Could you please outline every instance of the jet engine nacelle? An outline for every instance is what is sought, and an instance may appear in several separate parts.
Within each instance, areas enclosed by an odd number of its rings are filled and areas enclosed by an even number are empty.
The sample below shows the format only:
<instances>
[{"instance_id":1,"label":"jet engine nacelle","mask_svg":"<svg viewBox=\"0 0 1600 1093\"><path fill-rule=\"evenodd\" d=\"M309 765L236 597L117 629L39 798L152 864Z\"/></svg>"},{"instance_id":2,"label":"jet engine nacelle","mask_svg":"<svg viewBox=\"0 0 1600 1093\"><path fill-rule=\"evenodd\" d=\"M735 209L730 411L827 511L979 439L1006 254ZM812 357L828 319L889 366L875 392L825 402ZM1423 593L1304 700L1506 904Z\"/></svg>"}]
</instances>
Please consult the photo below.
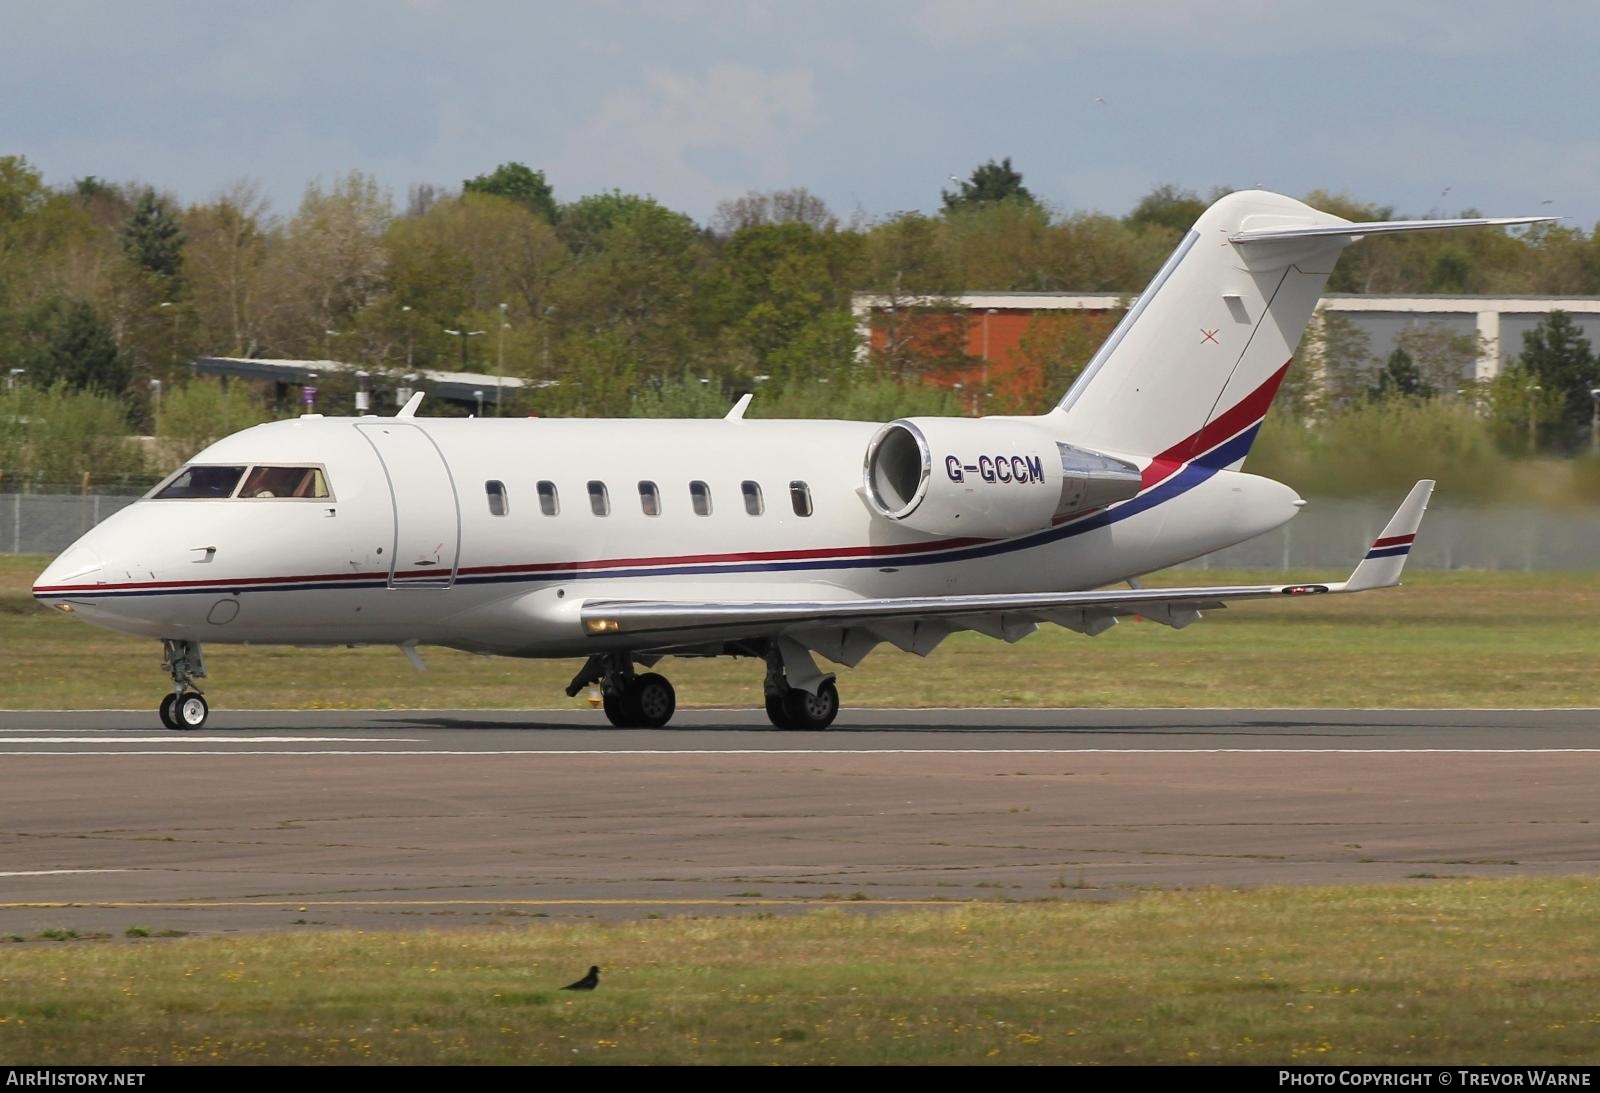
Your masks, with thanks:
<instances>
[{"instance_id":1,"label":"jet engine nacelle","mask_svg":"<svg viewBox=\"0 0 1600 1093\"><path fill-rule=\"evenodd\" d=\"M869 443L864 464L864 493L869 507L877 514L928 534L1004 538L1048 528L1062 516L1097 508L1134 496L1140 488L1140 469L1124 460L1061 443L1040 427L1013 419L916 418L895 420L881 427Z\"/></svg>"}]
</instances>

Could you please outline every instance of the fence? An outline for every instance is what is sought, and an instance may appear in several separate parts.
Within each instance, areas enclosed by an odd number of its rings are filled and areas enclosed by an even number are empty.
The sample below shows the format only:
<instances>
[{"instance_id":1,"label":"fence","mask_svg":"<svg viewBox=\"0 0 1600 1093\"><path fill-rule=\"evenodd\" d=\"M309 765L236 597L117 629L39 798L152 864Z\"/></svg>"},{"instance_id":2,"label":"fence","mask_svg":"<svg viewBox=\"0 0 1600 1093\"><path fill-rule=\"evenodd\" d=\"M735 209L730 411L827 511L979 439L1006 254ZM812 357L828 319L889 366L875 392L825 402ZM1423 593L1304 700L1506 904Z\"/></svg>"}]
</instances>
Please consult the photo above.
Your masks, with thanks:
<instances>
[{"instance_id":1,"label":"fence","mask_svg":"<svg viewBox=\"0 0 1600 1093\"><path fill-rule=\"evenodd\" d=\"M1428 513L1411 558L1411 566L1430 569L1543 570L1600 569L1600 511L1568 512L1518 507L1472 508L1435 505ZM1290 524L1263 536L1187 564L1191 568L1348 569L1365 551L1393 513L1390 502L1313 500ZM94 525L137 499L130 496L0 493L0 553L57 554Z\"/></svg>"}]
</instances>

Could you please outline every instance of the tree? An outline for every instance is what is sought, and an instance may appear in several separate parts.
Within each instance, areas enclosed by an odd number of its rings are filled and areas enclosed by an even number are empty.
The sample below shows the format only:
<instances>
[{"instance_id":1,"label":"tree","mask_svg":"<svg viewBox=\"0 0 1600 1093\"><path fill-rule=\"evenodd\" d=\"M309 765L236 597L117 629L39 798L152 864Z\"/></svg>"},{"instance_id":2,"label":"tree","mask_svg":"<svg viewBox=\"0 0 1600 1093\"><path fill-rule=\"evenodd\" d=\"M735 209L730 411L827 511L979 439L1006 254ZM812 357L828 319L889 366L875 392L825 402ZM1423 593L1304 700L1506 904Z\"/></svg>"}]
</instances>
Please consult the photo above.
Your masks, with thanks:
<instances>
[{"instance_id":1,"label":"tree","mask_svg":"<svg viewBox=\"0 0 1600 1093\"><path fill-rule=\"evenodd\" d=\"M266 204L254 182L237 182L209 204L192 207L183 217L189 241L186 251L186 265L200 343L234 356L248 356L260 340L263 270L272 236Z\"/></svg>"},{"instance_id":2,"label":"tree","mask_svg":"<svg viewBox=\"0 0 1600 1093\"><path fill-rule=\"evenodd\" d=\"M1545 427L1560 420L1564 402L1561 392L1542 383L1540 376L1527 370L1514 360L1491 380L1477 385L1475 401L1486 410L1493 435L1503 451L1509 454L1525 453L1531 455L1548 443L1553 430Z\"/></svg>"},{"instance_id":3,"label":"tree","mask_svg":"<svg viewBox=\"0 0 1600 1093\"><path fill-rule=\"evenodd\" d=\"M146 271L168 279L175 279L180 275L186 236L168 200L147 187L140 196L122 232L123 250L135 264Z\"/></svg>"},{"instance_id":4,"label":"tree","mask_svg":"<svg viewBox=\"0 0 1600 1093\"><path fill-rule=\"evenodd\" d=\"M1526 334L1517 362L1520 370L1532 376L1541 387L1560 402L1549 442L1559 450L1575 451L1587 433L1593 406L1591 390L1600 387L1600 365L1588 341L1567 312L1556 310L1550 312Z\"/></svg>"},{"instance_id":5,"label":"tree","mask_svg":"<svg viewBox=\"0 0 1600 1093\"><path fill-rule=\"evenodd\" d=\"M1126 218L1126 222L1137 229L1161 228L1179 237L1188 231L1209 204L1192 191L1182 190L1171 184L1164 184L1144 196ZM1222 190L1214 193L1210 201L1215 201L1228 191Z\"/></svg>"},{"instance_id":6,"label":"tree","mask_svg":"<svg viewBox=\"0 0 1600 1093\"><path fill-rule=\"evenodd\" d=\"M547 181L543 171L535 171L517 161L500 165L494 172L463 181L463 192L494 195L517 202L552 224L556 223L558 212L552 188Z\"/></svg>"},{"instance_id":7,"label":"tree","mask_svg":"<svg viewBox=\"0 0 1600 1093\"><path fill-rule=\"evenodd\" d=\"M788 224L801 224L820 231L830 231L837 228L838 220L821 199L802 187L765 192L751 191L737 199L719 201L711 222L713 233L723 236L730 236L743 229L761 226Z\"/></svg>"},{"instance_id":8,"label":"tree","mask_svg":"<svg viewBox=\"0 0 1600 1093\"><path fill-rule=\"evenodd\" d=\"M84 389L119 395L126 389L131 378L131 370L110 331L87 302L57 298L48 302L34 313L29 324L31 334L18 358L31 384L44 389L58 385L74 390Z\"/></svg>"},{"instance_id":9,"label":"tree","mask_svg":"<svg viewBox=\"0 0 1600 1093\"><path fill-rule=\"evenodd\" d=\"M1402 347L1396 347L1379 371L1377 385L1369 388L1369 394L1372 398L1405 397L1430 398L1436 393L1434 388L1423 381L1421 374L1410 354Z\"/></svg>"},{"instance_id":10,"label":"tree","mask_svg":"<svg viewBox=\"0 0 1600 1093\"><path fill-rule=\"evenodd\" d=\"M1297 392L1300 412L1314 413L1321 409L1345 407L1361 401L1372 384L1373 359L1370 350L1370 338L1346 316L1337 312L1318 310L1305 334L1298 355L1304 361L1305 369L1291 369L1290 378L1294 380L1296 371L1308 389Z\"/></svg>"},{"instance_id":11,"label":"tree","mask_svg":"<svg viewBox=\"0 0 1600 1093\"><path fill-rule=\"evenodd\" d=\"M281 244L271 249L263 272L268 281L264 290L275 298L267 340L270 352L286 356L320 356L329 350L330 329L342 337L356 317L383 292L387 258L384 235L393 216L390 197L371 176L355 170L324 190L319 181L308 186L298 212L285 228Z\"/></svg>"},{"instance_id":12,"label":"tree","mask_svg":"<svg viewBox=\"0 0 1600 1093\"><path fill-rule=\"evenodd\" d=\"M1406 330L1395 339L1397 347L1405 350L1415 366L1421 383L1437 394L1450 395L1463 388L1475 374L1477 362L1485 353L1481 340L1475 333L1454 332L1442 322L1430 322L1421 327Z\"/></svg>"},{"instance_id":13,"label":"tree","mask_svg":"<svg viewBox=\"0 0 1600 1093\"><path fill-rule=\"evenodd\" d=\"M1082 287L1062 282L1052 246L1052 227L1049 212L1034 202L1004 201L979 206L939 222L939 245L954 271L954 283L969 291L1031 291L1074 290Z\"/></svg>"},{"instance_id":14,"label":"tree","mask_svg":"<svg viewBox=\"0 0 1600 1093\"><path fill-rule=\"evenodd\" d=\"M998 164L992 160L974 169L968 181L958 183L960 189L954 192L941 190L941 195L946 212L954 212L1008 200L1033 204L1035 199L1023 184L1023 176L1012 167L1009 156Z\"/></svg>"},{"instance_id":15,"label":"tree","mask_svg":"<svg viewBox=\"0 0 1600 1093\"><path fill-rule=\"evenodd\" d=\"M21 155L0 156L0 223L18 220L35 210L42 204L48 193L39 172Z\"/></svg>"}]
</instances>

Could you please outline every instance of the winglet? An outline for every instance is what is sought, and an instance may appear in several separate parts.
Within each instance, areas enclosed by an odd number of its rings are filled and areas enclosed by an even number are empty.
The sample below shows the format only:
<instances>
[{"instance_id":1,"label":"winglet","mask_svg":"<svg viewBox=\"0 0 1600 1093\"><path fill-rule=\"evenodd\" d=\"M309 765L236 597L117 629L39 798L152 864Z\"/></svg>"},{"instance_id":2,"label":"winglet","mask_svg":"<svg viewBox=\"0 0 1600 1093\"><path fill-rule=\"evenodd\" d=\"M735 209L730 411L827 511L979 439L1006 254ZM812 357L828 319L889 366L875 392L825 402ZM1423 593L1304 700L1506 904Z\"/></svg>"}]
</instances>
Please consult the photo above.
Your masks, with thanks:
<instances>
[{"instance_id":1,"label":"winglet","mask_svg":"<svg viewBox=\"0 0 1600 1093\"><path fill-rule=\"evenodd\" d=\"M424 397L424 392L418 390L411 397L404 407L396 414L396 418L413 418Z\"/></svg>"},{"instance_id":2,"label":"winglet","mask_svg":"<svg viewBox=\"0 0 1600 1093\"><path fill-rule=\"evenodd\" d=\"M1397 585L1412 546L1435 484L1433 480L1420 480L1415 485L1340 591L1352 592Z\"/></svg>"},{"instance_id":3,"label":"winglet","mask_svg":"<svg viewBox=\"0 0 1600 1093\"><path fill-rule=\"evenodd\" d=\"M747 409L753 398L753 393L748 392L741 396L725 416L724 420L742 420Z\"/></svg>"}]
</instances>

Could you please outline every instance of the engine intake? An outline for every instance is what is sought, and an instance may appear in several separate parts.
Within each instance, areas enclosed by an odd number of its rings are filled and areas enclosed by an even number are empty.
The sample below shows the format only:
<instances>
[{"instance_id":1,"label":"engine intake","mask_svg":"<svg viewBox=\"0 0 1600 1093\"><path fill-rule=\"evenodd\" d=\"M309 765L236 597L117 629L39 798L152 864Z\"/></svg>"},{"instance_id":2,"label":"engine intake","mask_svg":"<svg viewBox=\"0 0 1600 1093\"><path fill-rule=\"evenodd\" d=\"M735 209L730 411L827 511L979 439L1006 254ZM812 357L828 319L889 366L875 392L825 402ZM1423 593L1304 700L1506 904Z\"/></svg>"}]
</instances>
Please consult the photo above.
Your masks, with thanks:
<instances>
[{"instance_id":1,"label":"engine intake","mask_svg":"<svg viewBox=\"0 0 1600 1093\"><path fill-rule=\"evenodd\" d=\"M1134 496L1140 488L1140 469L1123 459L1062 443L1035 425L1013 419L918 418L897 420L882 426L869 443L864 464L864 491L869 507L879 515L928 534L1004 538L1048 528L1062 516L1098 508Z\"/></svg>"}]
</instances>

